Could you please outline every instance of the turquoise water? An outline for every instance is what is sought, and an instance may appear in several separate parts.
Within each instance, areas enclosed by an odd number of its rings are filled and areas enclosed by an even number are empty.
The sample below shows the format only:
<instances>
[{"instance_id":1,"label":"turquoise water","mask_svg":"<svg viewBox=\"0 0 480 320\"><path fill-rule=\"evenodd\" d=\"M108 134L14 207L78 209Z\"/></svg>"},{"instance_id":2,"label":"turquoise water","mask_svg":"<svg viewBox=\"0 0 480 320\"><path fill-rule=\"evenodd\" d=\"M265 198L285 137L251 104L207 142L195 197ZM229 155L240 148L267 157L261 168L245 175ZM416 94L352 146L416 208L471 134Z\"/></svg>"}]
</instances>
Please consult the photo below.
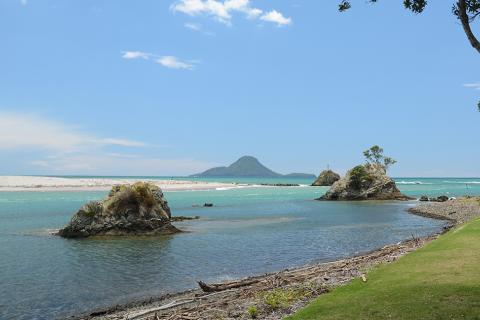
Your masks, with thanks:
<instances>
[{"instance_id":1,"label":"turquoise water","mask_svg":"<svg viewBox=\"0 0 480 320\"><path fill-rule=\"evenodd\" d=\"M399 177L394 179L401 191L408 195L418 197L423 195L432 196L449 195L447 196L475 195L480 195L480 178L405 178ZM256 184L267 183L271 184L280 183L289 183L300 184L306 186L310 185L314 181L307 179L275 178L243 178L221 177L209 178L175 177L165 176L161 177L149 176L125 176L121 177L103 176L95 176L94 178L116 178L164 180L164 179L185 180L191 180L213 182L219 182L243 184ZM91 176L69 176L73 178L92 178Z\"/></svg>"},{"instance_id":2,"label":"turquoise water","mask_svg":"<svg viewBox=\"0 0 480 320\"><path fill-rule=\"evenodd\" d=\"M98 239L68 240L49 235L49 230L58 228L66 224L74 212L86 201L102 198L107 192L0 192L0 319L52 319L88 311L93 309L195 287L197 280L212 282L268 272L319 261L328 261L364 252L411 237L430 234L439 230L444 226L443 222L407 214L404 210L415 202L321 202L312 200L327 191L325 187L288 187L284 188L243 188L227 190L165 192L174 215L200 215L202 220L177 223L178 227L189 232L173 236L152 238ZM456 196L467 193L480 195L479 179L397 179L401 190L412 196L445 194ZM214 208L192 207L209 201L215 204ZM256 183L269 181L249 181Z\"/></svg>"}]
</instances>

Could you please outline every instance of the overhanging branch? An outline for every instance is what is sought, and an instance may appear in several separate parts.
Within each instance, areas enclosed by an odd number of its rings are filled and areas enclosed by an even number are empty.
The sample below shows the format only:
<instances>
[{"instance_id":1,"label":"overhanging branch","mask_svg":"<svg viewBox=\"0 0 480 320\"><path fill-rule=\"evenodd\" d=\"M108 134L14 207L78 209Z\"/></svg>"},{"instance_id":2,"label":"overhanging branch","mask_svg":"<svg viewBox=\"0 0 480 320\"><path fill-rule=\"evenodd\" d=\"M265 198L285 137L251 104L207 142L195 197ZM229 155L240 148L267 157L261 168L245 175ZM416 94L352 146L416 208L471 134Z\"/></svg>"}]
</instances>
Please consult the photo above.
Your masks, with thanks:
<instances>
[{"instance_id":1,"label":"overhanging branch","mask_svg":"<svg viewBox=\"0 0 480 320\"><path fill-rule=\"evenodd\" d=\"M457 4L458 12L458 17L460 20L462 24L465 34L466 34L469 41L473 48L475 48L480 54L480 43L478 39L476 38L471 29L469 15L468 17L467 11L466 0L458 0Z\"/></svg>"}]
</instances>

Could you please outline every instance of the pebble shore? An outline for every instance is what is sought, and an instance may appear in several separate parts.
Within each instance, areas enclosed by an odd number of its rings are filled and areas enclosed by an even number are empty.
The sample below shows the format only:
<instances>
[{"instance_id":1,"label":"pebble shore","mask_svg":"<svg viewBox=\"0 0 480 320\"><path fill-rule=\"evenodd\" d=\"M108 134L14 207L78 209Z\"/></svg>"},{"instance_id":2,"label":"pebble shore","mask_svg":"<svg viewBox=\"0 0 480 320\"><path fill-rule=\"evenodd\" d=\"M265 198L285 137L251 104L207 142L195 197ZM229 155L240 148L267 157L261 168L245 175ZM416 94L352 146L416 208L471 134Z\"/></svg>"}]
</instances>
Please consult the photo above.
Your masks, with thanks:
<instances>
[{"instance_id":1,"label":"pebble shore","mask_svg":"<svg viewBox=\"0 0 480 320\"><path fill-rule=\"evenodd\" d=\"M474 218L480 216L480 197L464 197L444 202L423 202L408 210L410 213L431 218L446 220L448 220L455 224L461 224L473 219Z\"/></svg>"}]
</instances>

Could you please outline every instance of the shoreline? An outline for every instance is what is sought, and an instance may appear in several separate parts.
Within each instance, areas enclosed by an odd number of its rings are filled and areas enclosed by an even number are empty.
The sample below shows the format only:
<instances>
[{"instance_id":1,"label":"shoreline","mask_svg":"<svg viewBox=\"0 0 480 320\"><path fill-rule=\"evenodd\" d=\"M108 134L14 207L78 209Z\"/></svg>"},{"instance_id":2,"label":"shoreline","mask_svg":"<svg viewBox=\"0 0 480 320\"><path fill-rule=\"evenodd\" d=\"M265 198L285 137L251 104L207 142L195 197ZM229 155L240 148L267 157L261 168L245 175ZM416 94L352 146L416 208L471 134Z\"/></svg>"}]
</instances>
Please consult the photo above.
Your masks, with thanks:
<instances>
[{"instance_id":1,"label":"shoreline","mask_svg":"<svg viewBox=\"0 0 480 320\"><path fill-rule=\"evenodd\" d=\"M420 203L416 206L407 210L407 212L429 218L446 220L451 222L442 231L426 237L410 239L359 255L330 262L316 263L262 275L253 276L228 282L206 285L206 291L199 288L147 298L142 300L109 307L76 316L72 316L67 319L93 319L97 320L118 319L212 319L227 318L250 319L248 309L252 306L261 306L255 309L258 314L257 318L275 320L280 319L293 313L319 296L338 286L345 284L356 278L361 278L366 282L368 277L368 270L382 263L390 263L402 256L424 246L452 228L468 220L480 215L480 202L479 198L467 199L462 198L442 203ZM292 302L288 307L273 309L265 304L265 295L283 291L288 292L301 292L297 300Z\"/></svg>"},{"instance_id":2,"label":"shoreline","mask_svg":"<svg viewBox=\"0 0 480 320\"><path fill-rule=\"evenodd\" d=\"M222 189L226 190L238 188L253 187L253 185L247 185L231 183L213 182L182 180L175 180L135 179L126 179L121 178L117 179L109 178L72 178L25 176L0 176L0 192L47 192L56 191L60 192L77 191L109 191L114 185L123 184L129 184L141 181L146 181L155 184L164 191L202 191Z\"/></svg>"},{"instance_id":3,"label":"shoreline","mask_svg":"<svg viewBox=\"0 0 480 320\"><path fill-rule=\"evenodd\" d=\"M263 310L259 310L261 316L256 318L263 319L278 320L293 313L321 295L358 277L366 277L368 270L380 264L393 262L402 256L419 248L432 241L450 229L454 225L450 225L442 231L429 236L406 240L358 255L328 262L320 262L266 274L253 276L216 284L207 284L212 290L204 291L198 288L151 297L145 299L98 309L75 316L66 317L70 320L89 319L101 320L114 319L142 319L146 320L169 319L216 319L227 318L250 319L247 309L252 305L260 303L263 295L276 290L304 291L304 296L287 308L282 308L277 310L271 309L267 306ZM221 288L218 292L216 288Z\"/></svg>"}]
</instances>

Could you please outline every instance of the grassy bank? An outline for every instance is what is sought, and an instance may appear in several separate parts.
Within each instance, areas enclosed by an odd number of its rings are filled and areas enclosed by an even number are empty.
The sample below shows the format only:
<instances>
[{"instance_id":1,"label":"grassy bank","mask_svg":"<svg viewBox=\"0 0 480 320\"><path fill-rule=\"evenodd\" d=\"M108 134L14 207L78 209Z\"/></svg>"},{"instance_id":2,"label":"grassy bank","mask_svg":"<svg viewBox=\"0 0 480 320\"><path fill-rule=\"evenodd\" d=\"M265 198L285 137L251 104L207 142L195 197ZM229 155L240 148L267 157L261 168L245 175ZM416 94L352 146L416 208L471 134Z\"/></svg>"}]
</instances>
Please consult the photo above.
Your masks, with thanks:
<instances>
[{"instance_id":1,"label":"grassy bank","mask_svg":"<svg viewBox=\"0 0 480 320\"><path fill-rule=\"evenodd\" d=\"M380 266L368 273L366 282L358 279L345 286L337 288L330 293L323 295L303 309L287 319L292 320L319 319L460 319L480 319L480 217L449 232L422 248L401 258L395 263Z\"/></svg>"}]
</instances>

